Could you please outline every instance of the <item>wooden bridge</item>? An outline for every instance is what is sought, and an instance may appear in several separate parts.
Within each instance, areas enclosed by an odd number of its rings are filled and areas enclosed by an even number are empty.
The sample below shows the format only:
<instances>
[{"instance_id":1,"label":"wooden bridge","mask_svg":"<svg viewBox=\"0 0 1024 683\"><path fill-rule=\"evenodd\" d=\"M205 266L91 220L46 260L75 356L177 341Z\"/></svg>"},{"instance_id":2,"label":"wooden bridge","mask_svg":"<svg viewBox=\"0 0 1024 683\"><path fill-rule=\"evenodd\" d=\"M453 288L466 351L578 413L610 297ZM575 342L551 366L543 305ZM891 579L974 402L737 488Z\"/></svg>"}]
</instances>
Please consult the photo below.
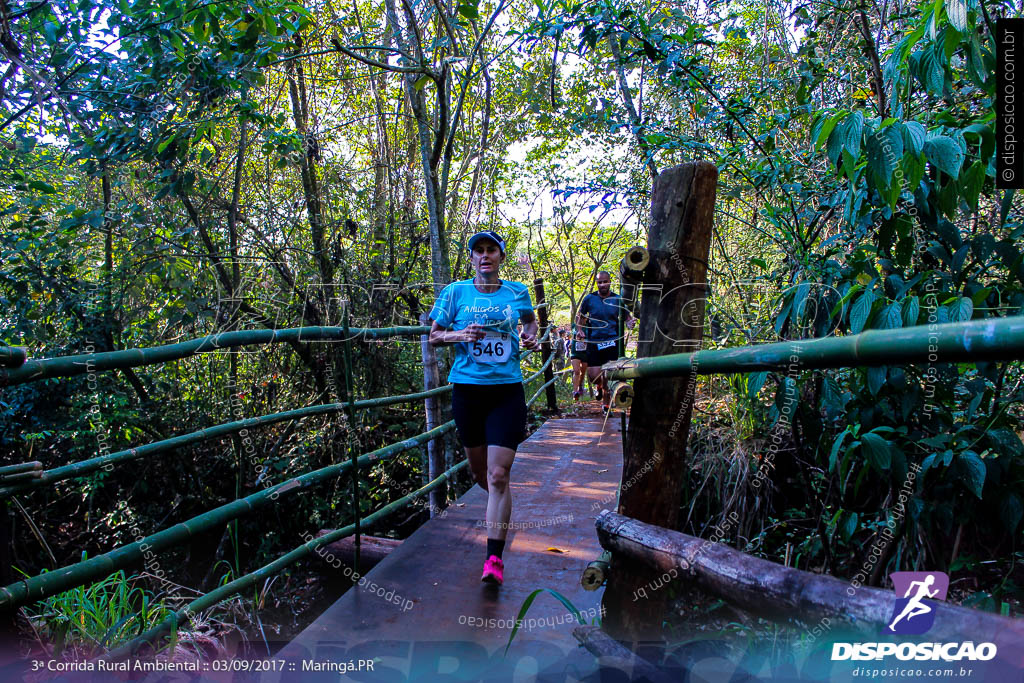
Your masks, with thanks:
<instances>
[{"instance_id":1,"label":"wooden bridge","mask_svg":"<svg viewBox=\"0 0 1024 683\"><path fill-rule=\"evenodd\" d=\"M483 673L507 681L518 667L521 673L566 671L580 676L594 669L594 657L582 651L571 634L578 618L546 591L535 598L506 656L504 652L524 601L534 589L551 588L566 596L588 621L600 616L600 591L583 591L579 578L588 564L602 553L593 528L600 510L614 505L621 474L621 438L619 419L552 419L520 446L511 475L513 514L505 554L505 584L498 588L480 581L486 537L483 521L487 498L481 487L474 487L444 512L421 527L364 576L364 585L352 587L276 657L302 668L304 662L335 662L379 658L380 664L405 678L450 673L457 679L474 680ZM273 671L266 673L263 680L279 680ZM447 671L447 663L459 663L456 671Z\"/></svg>"}]
</instances>

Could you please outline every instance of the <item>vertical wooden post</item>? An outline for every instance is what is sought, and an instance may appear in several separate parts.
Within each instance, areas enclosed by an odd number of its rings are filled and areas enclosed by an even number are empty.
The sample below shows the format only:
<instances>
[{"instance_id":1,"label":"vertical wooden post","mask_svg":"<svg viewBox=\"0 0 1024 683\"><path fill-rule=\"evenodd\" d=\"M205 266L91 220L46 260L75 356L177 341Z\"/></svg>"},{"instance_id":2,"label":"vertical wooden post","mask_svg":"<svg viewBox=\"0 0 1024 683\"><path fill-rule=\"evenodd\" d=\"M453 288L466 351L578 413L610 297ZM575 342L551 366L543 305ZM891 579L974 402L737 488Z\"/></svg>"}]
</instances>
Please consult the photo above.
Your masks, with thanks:
<instances>
[{"instance_id":1,"label":"vertical wooden post","mask_svg":"<svg viewBox=\"0 0 1024 683\"><path fill-rule=\"evenodd\" d=\"M654 179L648 249L651 261L644 272L644 294L641 301L637 356L641 358L697 350L702 340L707 269L718 169L709 162L693 162L666 169ZM678 530L681 494L687 469L684 457L697 377L686 374L682 377L637 379L634 383L635 395L624 443L624 464L620 486L619 513L652 524ZM620 557L615 559L603 601L607 614L603 627L619 639L633 641L660 641L660 627L667 608L668 589L650 590L656 573ZM645 587L646 598L637 598L637 589Z\"/></svg>"},{"instance_id":2,"label":"vertical wooden post","mask_svg":"<svg viewBox=\"0 0 1024 683\"><path fill-rule=\"evenodd\" d=\"M539 334L543 334L548 328L548 314L542 278L535 278L534 284L538 310L539 324ZM552 413L558 413L556 390L552 382L546 388L546 398L548 411ZM552 353L552 346L549 334L547 341L542 342L541 348L542 362L546 364ZM544 374L545 383L551 382L554 378L552 365L547 365Z\"/></svg>"},{"instance_id":3,"label":"vertical wooden post","mask_svg":"<svg viewBox=\"0 0 1024 683\"><path fill-rule=\"evenodd\" d=\"M421 335L421 351L424 379L424 390L430 390L441 386L436 350L428 341L428 335ZM428 480L432 481L445 471L445 457L443 437L437 437L427 442ZM426 430L430 430L440 425L440 402L437 395L425 398ZM447 505L447 484L443 483L429 493L430 515L432 518ZM429 325L430 320L425 312L420 318L420 324Z\"/></svg>"}]
</instances>

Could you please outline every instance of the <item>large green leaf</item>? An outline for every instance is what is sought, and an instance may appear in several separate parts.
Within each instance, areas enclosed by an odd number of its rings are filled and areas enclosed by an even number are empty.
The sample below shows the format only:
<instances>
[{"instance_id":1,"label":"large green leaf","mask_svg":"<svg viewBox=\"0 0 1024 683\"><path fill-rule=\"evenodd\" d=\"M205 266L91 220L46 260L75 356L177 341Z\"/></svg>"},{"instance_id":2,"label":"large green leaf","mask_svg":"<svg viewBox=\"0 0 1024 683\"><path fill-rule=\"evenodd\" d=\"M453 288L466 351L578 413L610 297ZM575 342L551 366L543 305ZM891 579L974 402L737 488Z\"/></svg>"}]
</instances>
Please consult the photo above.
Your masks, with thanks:
<instances>
[{"instance_id":1,"label":"large green leaf","mask_svg":"<svg viewBox=\"0 0 1024 683\"><path fill-rule=\"evenodd\" d=\"M891 467L891 455L889 447L889 442L883 437L872 432L868 432L861 437L862 448L866 455L870 465L879 472L884 474Z\"/></svg>"},{"instance_id":2,"label":"large green leaf","mask_svg":"<svg viewBox=\"0 0 1024 683\"><path fill-rule=\"evenodd\" d=\"M857 299L850 309L849 320L852 333L857 334L863 330L868 319L875 298L873 290L867 288Z\"/></svg>"},{"instance_id":3,"label":"large green leaf","mask_svg":"<svg viewBox=\"0 0 1024 683\"><path fill-rule=\"evenodd\" d=\"M1024 457L1024 447L1019 436L1012 429L1006 428L1000 428L996 429L991 429L985 434L988 440L999 454L1014 458L1020 458Z\"/></svg>"},{"instance_id":4,"label":"large green leaf","mask_svg":"<svg viewBox=\"0 0 1024 683\"><path fill-rule=\"evenodd\" d=\"M845 131L846 127L845 123L837 126L833 129L827 140L826 151L828 157L831 163L835 165L839 162L845 141Z\"/></svg>"},{"instance_id":5,"label":"large green leaf","mask_svg":"<svg viewBox=\"0 0 1024 683\"><path fill-rule=\"evenodd\" d=\"M871 367L866 369L867 384L869 391L872 396L877 395L880 390L885 383L887 373L885 366L881 367Z\"/></svg>"},{"instance_id":6,"label":"large green leaf","mask_svg":"<svg viewBox=\"0 0 1024 683\"><path fill-rule=\"evenodd\" d=\"M978 204L979 196L984 185L988 163L978 160L973 163L963 175L962 182L962 189L964 200L971 209L978 209Z\"/></svg>"},{"instance_id":7,"label":"large green leaf","mask_svg":"<svg viewBox=\"0 0 1024 683\"><path fill-rule=\"evenodd\" d=\"M919 298L916 296L912 296L905 303L903 311L903 325L907 327L916 326L919 316L920 309Z\"/></svg>"},{"instance_id":8,"label":"large green leaf","mask_svg":"<svg viewBox=\"0 0 1024 683\"><path fill-rule=\"evenodd\" d=\"M927 133L923 125L915 121L907 121L902 124L901 131L905 147L910 152L915 155L919 154L923 151Z\"/></svg>"},{"instance_id":9,"label":"large green leaf","mask_svg":"<svg viewBox=\"0 0 1024 683\"><path fill-rule=\"evenodd\" d=\"M891 303L884 308L879 315L879 322L876 329L899 329L902 325L902 321L901 312L902 306L898 303Z\"/></svg>"},{"instance_id":10,"label":"large green leaf","mask_svg":"<svg viewBox=\"0 0 1024 683\"><path fill-rule=\"evenodd\" d=\"M850 432L850 428L847 427L838 435L834 441L830 452L829 461L829 471L835 471L838 459L838 453L846 437Z\"/></svg>"},{"instance_id":11,"label":"large green leaf","mask_svg":"<svg viewBox=\"0 0 1024 683\"><path fill-rule=\"evenodd\" d=\"M835 413L842 411L845 405L845 402L842 389L837 381L829 375L825 375L822 380L820 401L822 409L828 411Z\"/></svg>"},{"instance_id":12,"label":"large green leaf","mask_svg":"<svg viewBox=\"0 0 1024 683\"><path fill-rule=\"evenodd\" d=\"M54 186L43 181L33 180L28 183L28 186L33 189L46 194L52 194L56 192Z\"/></svg>"},{"instance_id":13,"label":"large green leaf","mask_svg":"<svg viewBox=\"0 0 1024 683\"><path fill-rule=\"evenodd\" d=\"M973 301L968 297L962 297L956 302L951 304L949 317L951 322L970 321L973 313Z\"/></svg>"},{"instance_id":14,"label":"large green leaf","mask_svg":"<svg viewBox=\"0 0 1024 683\"><path fill-rule=\"evenodd\" d=\"M755 398L764 384L768 375L767 371L750 373L747 379L747 386L748 396L751 398Z\"/></svg>"},{"instance_id":15,"label":"large green leaf","mask_svg":"<svg viewBox=\"0 0 1024 683\"><path fill-rule=\"evenodd\" d=\"M964 154L959 145L949 137L940 135L931 138L925 142L924 151L928 161L934 165L940 170L953 178L958 178L964 158Z\"/></svg>"},{"instance_id":16,"label":"large green leaf","mask_svg":"<svg viewBox=\"0 0 1024 683\"><path fill-rule=\"evenodd\" d=\"M986 476L986 470L984 462L974 451L967 450L960 453L957 457L955 466L958 473L966 487L980 499L982 498L982 492Z\"/></svg>"},{"instance_id":17,"label":"large green leaf","mask_svg":"<svg viewBox=\"0 0 1024 683\"><path fill-rule=\"evenodd\" d=\"M967 26L967 7L964 0L945 0L946 12L950 23L959 33L965 33Z\"/></svg>"},{"instance_id":18,"label":"large green leaf","mask_svg":"<svg viewBox=\"0 0 1024 683\"><path fill-rule=\"evenodd\" d=\"M844 147L855 160L860 156L861 140L863 131L864 117L860 111L855 111L848 116L845 122L844 141Z\"/></svg>"},{"instance_id":19,"label":"large green leaf","mask_svg":"<svg viewBox=\"0 0 1024 683\"><path fill-rule=\"evenodd\" d=\"M841 111L831 115L827 115L823 113L817 118L811 132L812 144L815 149L819 149L828 142L829 137L839 121L845 113Z\"/></svg>"}]
</instances>

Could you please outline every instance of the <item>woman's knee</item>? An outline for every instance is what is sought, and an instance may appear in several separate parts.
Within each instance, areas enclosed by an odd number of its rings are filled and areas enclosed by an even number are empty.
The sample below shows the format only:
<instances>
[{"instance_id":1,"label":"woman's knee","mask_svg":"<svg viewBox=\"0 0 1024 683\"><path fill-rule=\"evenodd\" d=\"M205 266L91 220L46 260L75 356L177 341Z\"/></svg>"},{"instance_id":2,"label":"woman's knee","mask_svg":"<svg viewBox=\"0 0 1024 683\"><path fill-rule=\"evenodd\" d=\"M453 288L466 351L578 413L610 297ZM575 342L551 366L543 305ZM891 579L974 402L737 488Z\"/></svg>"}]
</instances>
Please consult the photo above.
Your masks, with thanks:
<instances>
[{"instance_id":1,"label":"woman's knee","mask_svg":"<svg viewBox=\"0 0 1024 683\"><path fill-rule=\"evenodd\" d=\"M487 474L487 482L489 486L493 487L497 490L504 490L508 485L510 468L499 465L493 465L488 467Z\"/></svg>"}]
</instances>

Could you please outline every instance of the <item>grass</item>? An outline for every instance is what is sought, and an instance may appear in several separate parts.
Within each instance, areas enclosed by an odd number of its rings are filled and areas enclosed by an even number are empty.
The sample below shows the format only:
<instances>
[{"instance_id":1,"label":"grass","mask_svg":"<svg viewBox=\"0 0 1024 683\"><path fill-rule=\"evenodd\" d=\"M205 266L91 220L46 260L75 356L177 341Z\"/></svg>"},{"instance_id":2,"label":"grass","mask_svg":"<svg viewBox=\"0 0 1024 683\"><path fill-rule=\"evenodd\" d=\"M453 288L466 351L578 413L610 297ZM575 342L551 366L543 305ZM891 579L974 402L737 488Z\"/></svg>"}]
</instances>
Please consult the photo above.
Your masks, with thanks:
<instances>
[{"instance_id":1,"label":"grass","mask_svg":"<svg viewBox=\"0 0 1024 683\"><path fill-rule=\"evenodd\" d=\"M546 591L562 603L576 618L580 625L586 625L584 618L580 612L571 601L559 592L549 588L540 588L531 592L524 601L517 615L515 624L503 654L507 655L508 650L519 629L519 625L538 595ZM601 621L595 616L592 623L599 625Z\"/></svg>"},{"instance_id":2,"label":"grass","mask_svg":"<svg viewBox=\"0 0 1024 683\"><path fill-rule=\"evenodd\" d=\"M124 643L153 626L172 613L173 608L141 586L142 576L127 577L122 569L89 586L80 586L21 609L38 640L51 657L56 657L69 650L96 654Z\"/></svg>"}]
</instances>

